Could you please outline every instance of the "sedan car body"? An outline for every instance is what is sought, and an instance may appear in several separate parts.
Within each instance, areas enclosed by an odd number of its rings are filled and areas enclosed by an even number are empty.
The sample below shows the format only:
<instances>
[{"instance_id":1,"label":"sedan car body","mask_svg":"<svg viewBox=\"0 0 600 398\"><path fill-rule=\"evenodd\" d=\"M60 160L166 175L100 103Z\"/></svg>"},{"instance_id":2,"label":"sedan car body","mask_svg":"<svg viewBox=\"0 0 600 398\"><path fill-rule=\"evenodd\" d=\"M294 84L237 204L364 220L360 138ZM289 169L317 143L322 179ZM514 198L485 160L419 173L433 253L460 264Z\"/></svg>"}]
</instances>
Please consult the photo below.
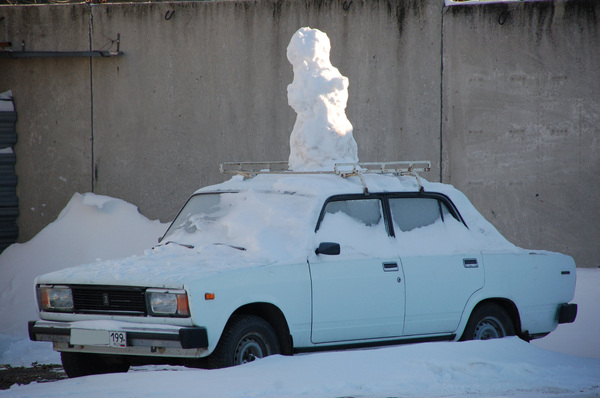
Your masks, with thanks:
<instances>
[{"instance_id":1,"label":"sedan car body","mask_svg":"<svg viewBox=\"0 0 600 398\"><path fill-rule=\"evenodd\" d=\"M352 172L281 174L264 172L250 178L237 176L226 182L199 190L189 199L158 245L142 255L65 269L38 277L35 281L41 320L29 322L31 340L52 341L69 376L121 371L136 363L180 363L196 366L221 367L239 364L272 354L420 341L484 339L517 334L527 340L552 332L559 323L574 322L577 306L571 303L575 287L575 265L571 257L551 252L520 249L507 241L477 211L462 193L448 185L428 182L409 174L411 169L374 172L353 165Z\"/></svg>"}]
</instances>

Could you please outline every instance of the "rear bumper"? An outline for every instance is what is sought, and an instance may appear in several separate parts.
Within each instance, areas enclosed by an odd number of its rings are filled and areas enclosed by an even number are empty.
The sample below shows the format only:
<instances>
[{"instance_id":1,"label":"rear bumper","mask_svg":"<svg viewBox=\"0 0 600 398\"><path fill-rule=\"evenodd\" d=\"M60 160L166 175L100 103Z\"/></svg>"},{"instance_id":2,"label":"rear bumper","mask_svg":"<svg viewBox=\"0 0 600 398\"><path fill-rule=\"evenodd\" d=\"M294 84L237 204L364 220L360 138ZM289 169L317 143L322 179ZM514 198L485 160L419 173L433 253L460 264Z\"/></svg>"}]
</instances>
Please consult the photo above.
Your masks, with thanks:
<instances>
[{"instance_id":1,"label":"rear bumper","mask_svg":"<svg viewBox=\"0 0 600 398\"><path fill-rule=\"evenodd\" d=\"M40 320L28 322L29 336L32 341L48 341L54 343L54 349L58 351L67 351L127 355L187 357L198 357L205 356L208 346L207 329L200 327L184 327L165 325L138 324L123 322L112 321L108 323L80 322L57 322ZM124 332L126 337L126 345L122 347L109 346L108 336L111 331Z\"/></svg>"},{"instance_id":2,"label":"rear bumper","mask_svg":"<svg viewBox=\"0 0 600 398\"><path fill-rule=\"evenodd\" d=\"M563 304L559 305L557 312L558 322L559 324L570 323L574 322L576 318L577 314L577 304L571 303L569 304Z\"/></svg>"}]
</instances>

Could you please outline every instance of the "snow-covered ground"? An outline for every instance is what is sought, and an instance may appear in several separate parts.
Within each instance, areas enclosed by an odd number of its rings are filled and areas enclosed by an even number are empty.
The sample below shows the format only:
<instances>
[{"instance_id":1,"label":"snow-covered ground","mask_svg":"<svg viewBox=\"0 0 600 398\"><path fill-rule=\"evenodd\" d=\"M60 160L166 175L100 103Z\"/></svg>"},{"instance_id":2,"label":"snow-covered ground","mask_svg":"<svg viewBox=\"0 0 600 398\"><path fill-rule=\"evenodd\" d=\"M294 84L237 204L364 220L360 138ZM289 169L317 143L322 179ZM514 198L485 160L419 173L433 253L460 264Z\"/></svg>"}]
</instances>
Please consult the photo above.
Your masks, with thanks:
<instances>
[{"instance_id":1,"label":"snow-covered ground","mask_svg":"<svg viewBox=\"0 0 600 398\"><path fill-rule=\"evenodd\" d=\"M546 351L515 338L494 341L458 343L428 343L369 350L321 353L290 357L274 356L237 367L212 371L178 368L146 368L129 371L125 374L102 375L17 387L1 392L0 396L23 397L179 397L354 397L537 397L541 396L562 397L591 397L600 395L599 381L600 361L558 354Z\"/></svg>"},{"instance_id":2,"label":"snow-covered ground","mask_svg":"<svg viewBox=\"0 0 600 398\"><path fill-rule=\"evenodd\" d=\"M344 396L367 397L454 397L470 395L481 397L535 397L540 396L563 397L600 397L600 297L600 269L578 269L578 280L574 302L579 303L579 313L575 324L561 325L549 336L529 344L515 338L481 342L429 343L346 351L305 354L291 357L275 356L234 368L215 370L204 370L162 366L133 368L126 374L103 375L13 387L0 393L0 397L104 397L108 396L131 397L171 396L186 397L340 397ZM77 264L141 253L145 248L153 246L167 225L145 219L134 206L121 200L92 194L76 194L57 219L29 242L11 246L0 257L0 363L29 366L33 363L59 363L59 356L51 350L50 343L28 341L26 322L37 318L33 293L33 278L39 274Z\"/></svg>"}]
</instances>

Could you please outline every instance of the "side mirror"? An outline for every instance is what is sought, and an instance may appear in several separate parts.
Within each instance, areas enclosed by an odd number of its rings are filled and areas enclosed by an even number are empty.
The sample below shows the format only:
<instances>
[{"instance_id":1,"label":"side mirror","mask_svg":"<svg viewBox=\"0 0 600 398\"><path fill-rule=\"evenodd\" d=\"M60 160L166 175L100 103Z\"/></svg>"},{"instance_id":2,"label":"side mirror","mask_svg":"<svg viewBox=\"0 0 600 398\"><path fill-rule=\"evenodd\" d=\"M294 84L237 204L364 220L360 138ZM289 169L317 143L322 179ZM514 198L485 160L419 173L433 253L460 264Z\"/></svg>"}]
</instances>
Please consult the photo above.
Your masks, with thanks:
<instances>
[{"instance_id":1,"label":"side mirror","mask_svg":"<svg viewBox=\"0 0 600 398\"><path fill-rule=\"evenodd\" d=\"M315 250L315 254L320 255L318 254L331 255L339 255L341 251L339 243L331 242L324 242L320 243L318 248Z\"/></svg>"}]
</instances>

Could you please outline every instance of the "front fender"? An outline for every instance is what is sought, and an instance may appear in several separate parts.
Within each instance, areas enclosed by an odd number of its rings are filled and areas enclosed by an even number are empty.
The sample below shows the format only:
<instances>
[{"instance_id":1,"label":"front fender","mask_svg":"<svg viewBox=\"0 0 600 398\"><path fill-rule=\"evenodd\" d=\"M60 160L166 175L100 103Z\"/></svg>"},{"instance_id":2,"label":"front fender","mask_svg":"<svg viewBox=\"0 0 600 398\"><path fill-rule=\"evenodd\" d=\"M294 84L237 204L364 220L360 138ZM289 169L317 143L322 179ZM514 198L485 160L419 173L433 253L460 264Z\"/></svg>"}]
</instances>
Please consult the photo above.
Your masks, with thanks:
<instances>
[{"instance_id":1,"label":"front fender","mask_svg":"<svg viewBox=\"0 0 600 398\"><path fill-rule=\"evenodd\" d=\"M307 264L285 264L260 267L255 267L217 274L186 286L190 301L190 309L194 325L206 327L208 336L208 346L207 355L213 352L231 316L240 308L250 304L265 303L272 305L282 311L295 342L310 338L304 336L310 334L311 309L311 295L310 280Z\"/></svg>"}]
</instances>

